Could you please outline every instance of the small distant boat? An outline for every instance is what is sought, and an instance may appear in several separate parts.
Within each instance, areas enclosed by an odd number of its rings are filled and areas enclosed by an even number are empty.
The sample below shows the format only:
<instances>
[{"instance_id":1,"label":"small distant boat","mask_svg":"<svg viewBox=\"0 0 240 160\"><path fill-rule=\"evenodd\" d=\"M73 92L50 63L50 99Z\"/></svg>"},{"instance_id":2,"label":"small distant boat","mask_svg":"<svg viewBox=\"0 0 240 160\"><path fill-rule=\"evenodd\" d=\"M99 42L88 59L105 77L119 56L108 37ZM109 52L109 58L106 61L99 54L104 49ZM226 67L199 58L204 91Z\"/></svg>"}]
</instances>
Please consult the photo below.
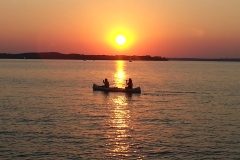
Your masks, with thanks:
<instances>
[{"instance_id":1,"label":"small distant boat","mask_svg":"<svg viewBox=\"0 0 240 160\"><path fill-rule=\"evenodd\" d=\"M112 87L107 88L96 84L93 84L93 91L97 91L112 92L118 92L133 93L141 93L141 89L140 87L129 89L124 88Z\"/></svg>"},{"instance_id":2,"label":"small distant boat","mask_svg":"<svg viewBox=\"0 0 240 160\"><path fill-rule=\"evenodd\" d=\"M132 62L132 59L130 55L129 62Z\"/></svg>"}]
</instances>

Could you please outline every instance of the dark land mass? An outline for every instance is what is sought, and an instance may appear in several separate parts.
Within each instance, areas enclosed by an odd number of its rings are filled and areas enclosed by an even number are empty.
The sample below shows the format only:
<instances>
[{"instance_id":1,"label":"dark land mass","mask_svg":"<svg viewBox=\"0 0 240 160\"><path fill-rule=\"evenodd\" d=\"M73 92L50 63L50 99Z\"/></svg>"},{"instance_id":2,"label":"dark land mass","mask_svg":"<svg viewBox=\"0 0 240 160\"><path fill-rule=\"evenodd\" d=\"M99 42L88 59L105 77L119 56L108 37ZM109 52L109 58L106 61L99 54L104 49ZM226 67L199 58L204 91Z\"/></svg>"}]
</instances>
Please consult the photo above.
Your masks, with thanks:
<instances>
[{"instance_id":1,"label":"dark land mass","mask_svg":"<svg viewBox=\"0 0 240 160\"><path fill-rule=\"evenodd\" d=\"M169 58L169 60L174 61L226 61L227 63L227 61L231 62L229 61L234 62L240 62L240 58Z\"/></svg>"},{"instance_id":2,"label":"dark land mass","mask_svg":"<svg viewBox=\"0 0 240 160\"><path fill-rule=\"evenodd\" d=\"M36 52L32 52L30 53L22 53L16 54L4 53L0 53L0 59L57 59L76 60L127 60L138 61L168 61L168 59L164 57L159 56L155 56L153 57L149 55L144 56L140 56L132 55L134 56L120 55L93 55L75 54L64 54L56 52L39 52L41 53Z\"/></svg>"},{"instance_id":3,"label":"dark land mass","mask_svg":"<svg viewBox=\"0 0 240 160\"><path fill-rule=\"evenodd\" d=\"M27 53L20 53L16 54L6 53L0 53L0 59L60 59L65 60L63 59L70 60L127 60L127 61L131 59L133 61L181 61L227 61L240 62L240 58L167 58L159 56L149 56L151 55L140 56L132 55L134 56L122 55L89 55L72 53L70 54L65 54L57 52L29 52Z\"/></svg>"}]
</instances>

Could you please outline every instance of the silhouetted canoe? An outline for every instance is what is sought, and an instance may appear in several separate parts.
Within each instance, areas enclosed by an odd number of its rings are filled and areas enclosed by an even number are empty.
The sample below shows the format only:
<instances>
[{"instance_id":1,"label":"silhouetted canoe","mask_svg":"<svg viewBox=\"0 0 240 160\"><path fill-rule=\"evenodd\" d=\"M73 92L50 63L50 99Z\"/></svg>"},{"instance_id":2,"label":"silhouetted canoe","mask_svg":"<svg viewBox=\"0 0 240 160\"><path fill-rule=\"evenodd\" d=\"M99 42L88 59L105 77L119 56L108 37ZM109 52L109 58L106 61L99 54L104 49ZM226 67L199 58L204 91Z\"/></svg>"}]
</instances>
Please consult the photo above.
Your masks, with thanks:
<instances>
[{"instance_id":1,"label":"silhouetted canoe","mask_svg":"<svg viewBox=\"0 0 240 160\"><path fill-rule=\"evenodd\" d=\"M113 92L118 92L133 93L141 93L141 88L139 87L131 89L119 88L115 87L111 87L107 88L102 86L96 85L98 84L93 84L93 91L98 91Z\"/></svg>"}]
</instances>

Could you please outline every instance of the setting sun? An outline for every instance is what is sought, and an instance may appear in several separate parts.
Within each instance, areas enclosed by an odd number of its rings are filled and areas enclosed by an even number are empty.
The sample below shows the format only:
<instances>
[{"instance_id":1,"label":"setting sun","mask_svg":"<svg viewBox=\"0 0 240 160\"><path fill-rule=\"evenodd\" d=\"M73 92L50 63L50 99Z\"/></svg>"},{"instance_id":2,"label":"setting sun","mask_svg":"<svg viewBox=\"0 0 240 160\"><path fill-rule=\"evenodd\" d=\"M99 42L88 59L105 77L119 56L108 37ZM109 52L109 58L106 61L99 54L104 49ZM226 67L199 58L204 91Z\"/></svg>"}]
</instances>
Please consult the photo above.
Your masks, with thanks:
<instances>
[{"instance_id":1,"label":"setting sun","mask_svg":"<svg viewBox=\"0 0 240 160\"><path fill-rule=\"evenodd\" d=\"M131 27L127 26L112 26L108 31L105 37L105 40L114 50L111 52L114 53L114 51L117 51L117 54L129 54L130 50L134 48L134 46L136 43L137 35L133 29Z\"/></svg>"},{"instance_id":2,"label":"setting sun","mask_svg":"<svg viewBox=\"0 0 240 160\"><path fill-rule=\"evenodd\" d=\"M115 40L117 41L115 42L119 45L124 45L126 42L126 40L125 36L122 35L118 35Z\"/></svg>"}]
</instances>

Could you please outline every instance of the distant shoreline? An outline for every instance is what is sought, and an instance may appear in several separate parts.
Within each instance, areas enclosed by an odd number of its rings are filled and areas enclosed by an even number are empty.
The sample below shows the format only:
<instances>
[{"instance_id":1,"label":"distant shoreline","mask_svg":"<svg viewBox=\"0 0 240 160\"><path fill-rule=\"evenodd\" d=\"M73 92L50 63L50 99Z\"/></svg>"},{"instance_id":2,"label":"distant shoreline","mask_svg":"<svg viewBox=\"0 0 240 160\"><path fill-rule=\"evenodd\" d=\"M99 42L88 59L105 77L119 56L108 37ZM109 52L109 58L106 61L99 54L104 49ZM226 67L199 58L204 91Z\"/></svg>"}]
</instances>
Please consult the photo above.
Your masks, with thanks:
<instances>
[{"instance_id":1,"label":"distant shoreline","mask_svg":"<svg viewBox=\"0 0 240 160\"><path fill-rule=\"evenodd\" d=\"M240 62L240 58L167 58L159 56L152 56L148 55L142 56L132 55L134 56L124 55L89 55L73 53L69 54L65 54L57 52L29 52L27 53L20 53L16 54L6 53L0 53L0 59L47 59L66 60L117 60L136 61L217 61L236 62Z\"/></svg>"},{"instance_id":2,"label":"distant shoreline","mask_svg":"<svg viewBox=\"0 0 240 160\"><path fill-rule=\"evenodd\" d=\"M168 59L164 57L158 56L153 56L153 57L149 55L144 56L140 56L132 55L134 56L124 55L93 55L77 54L73 53L69 54L64 54L56 52L33 52L29 53L22 53L16 54L4 53L0 53L0 59L53 59L80 60L119 60L138 61L168 61Z\"/></svg>"},{"instance_id":3,"label":"distant shoreline","mask_svg":"<svg viewBox=\"0 0 240 160\"><path fill-rule=\"evenodd\" d=\"M240 58L168 58L170 62L171 61L219 61L234 62L240 62Z\"/></svg>"}]
</instances>

